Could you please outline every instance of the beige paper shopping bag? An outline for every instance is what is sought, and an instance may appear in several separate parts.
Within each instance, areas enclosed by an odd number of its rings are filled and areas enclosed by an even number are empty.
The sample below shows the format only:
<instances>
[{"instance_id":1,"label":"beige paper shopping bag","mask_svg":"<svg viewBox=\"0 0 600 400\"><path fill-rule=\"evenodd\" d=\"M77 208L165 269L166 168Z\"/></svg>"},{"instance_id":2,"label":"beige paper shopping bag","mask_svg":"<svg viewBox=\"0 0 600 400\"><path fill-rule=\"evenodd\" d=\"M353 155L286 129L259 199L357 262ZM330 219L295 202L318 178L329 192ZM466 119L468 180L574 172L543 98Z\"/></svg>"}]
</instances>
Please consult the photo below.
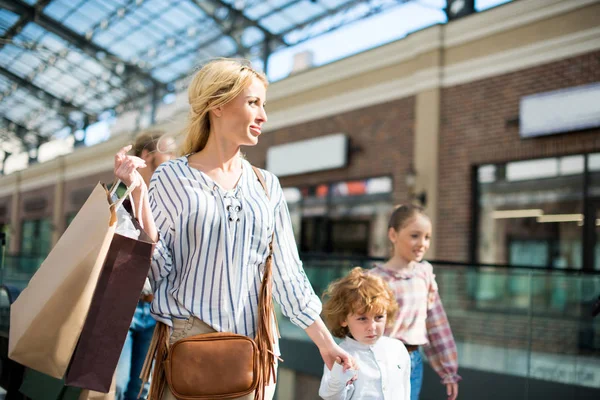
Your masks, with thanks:
<instances>
[{"instance_id":1,"label":"beige paper shopping bag","mask_svg":"<svg viewBox=\"0 0 600 400\"><path fill-rule=\"evenodd\" d=\"M9 357L17 362L53 377L60 378L64 376L81 333L97 282L114 234L116 223L115 209L110 206L109 195L105 187L99 183L60 239L11 308L9 340Z\"/></svg>"}]
</instances>

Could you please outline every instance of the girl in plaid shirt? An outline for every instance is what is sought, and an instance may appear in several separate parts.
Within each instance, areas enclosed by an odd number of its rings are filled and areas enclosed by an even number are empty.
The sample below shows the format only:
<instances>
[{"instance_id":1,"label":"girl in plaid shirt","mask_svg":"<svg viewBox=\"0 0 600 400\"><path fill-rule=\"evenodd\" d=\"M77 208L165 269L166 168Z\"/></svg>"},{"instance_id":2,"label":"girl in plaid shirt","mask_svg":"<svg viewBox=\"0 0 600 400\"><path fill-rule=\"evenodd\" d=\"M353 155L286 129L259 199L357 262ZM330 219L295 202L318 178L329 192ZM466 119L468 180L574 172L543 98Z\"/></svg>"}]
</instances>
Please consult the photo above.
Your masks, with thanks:
<instances>
[{"instance_id":1,"label":"girl in plaid shirt","mask_svg":"<svg viewBox=\"0 0 600 400\"><path fill-rule=\"evenodd\" d=\"M393 291L399 306L394 325L386 329L386 334L403 342L406 346L411 358L411 400L417 400L421 389L423 373L423 365L419 349L422 345L431 365L441 378L446 390L449 400L455 400L458 394L458 382L462 379L457 373L458 367L456 345L438 291L437 285L431 264L422 260L430 245L432 227L430 219L425 215L421 207L414 205L403 205L397 207L391 215L388 226L388 236L393 246L393 255L386 263L377 266L370 272L381 277L389 284Z\"/></svg>"}]
</instances>

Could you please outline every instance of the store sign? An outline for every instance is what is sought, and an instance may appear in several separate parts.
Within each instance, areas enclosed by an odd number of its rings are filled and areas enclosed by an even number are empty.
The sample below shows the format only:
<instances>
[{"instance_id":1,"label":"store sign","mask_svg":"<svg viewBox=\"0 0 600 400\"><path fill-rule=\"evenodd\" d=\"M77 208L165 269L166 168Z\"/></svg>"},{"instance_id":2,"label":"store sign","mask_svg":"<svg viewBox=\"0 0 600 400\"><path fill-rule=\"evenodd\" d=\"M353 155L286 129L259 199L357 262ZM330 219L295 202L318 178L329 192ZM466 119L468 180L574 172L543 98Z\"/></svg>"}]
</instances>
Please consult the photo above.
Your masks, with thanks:
<instances>
[{"instance_id":1,"label":"store sign","mask_svg":"<svg viewBox=\"0 0 600 400\"><path fill-rule=\"evenodd\" d=\"M348 138L346 134L338 133L311 139L270 147L267 152L267 169L278 176L286 176L326 170L345 167L348 161Z\"/></svg>"},{"instance_id":2,"label":"store sign","mask_svg":"<svg viewBox=\"0 0 600 400\"><path fill-rule=\"evenodd\" d=\"M520 137L525 138L544 136L592 128L600 127L600 83L599 83L532 95L521 98L520 105Z\"/></svg>"}]
</instances>

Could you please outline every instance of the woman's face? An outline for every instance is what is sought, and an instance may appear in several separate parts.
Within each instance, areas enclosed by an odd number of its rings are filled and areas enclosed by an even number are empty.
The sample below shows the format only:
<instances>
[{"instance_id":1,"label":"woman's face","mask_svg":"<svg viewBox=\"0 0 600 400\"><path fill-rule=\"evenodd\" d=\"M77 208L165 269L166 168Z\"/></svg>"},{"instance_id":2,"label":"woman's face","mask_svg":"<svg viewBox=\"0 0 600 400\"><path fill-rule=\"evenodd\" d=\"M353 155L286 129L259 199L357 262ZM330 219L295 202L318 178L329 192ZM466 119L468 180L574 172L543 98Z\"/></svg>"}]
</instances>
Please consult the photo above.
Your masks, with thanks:
<instances>
[{"instance_id":1,"label":"woman's face","mask_svg":"<svg viewBox=\"0 0 600 400\"><path fill-rule=\"evenodd\" d=\"M214 110L214 117L212 120L218 133L222 138L239 146L243 145L248 146L256 145L262 129L262 125L267 121L267 117L265 109L266 93L266 88L263 82L257 78L253 78L251 84L246 88L235 98L230 102L225 105Z\"/></svg>"},{"instance_id":2,"label":"woman's face","mask_svg":"<svg viewBox=\"0 0 600 400\"><path fill-rule=\"evenodd\" d=\"M415 261L420 263L430 246L432 226L429 218L421 214L417 214L403 227L398 232L393 228L389 228L388 236L394 247L394 255L402 258L407 262Z\"/></svg>"}]
</instances>

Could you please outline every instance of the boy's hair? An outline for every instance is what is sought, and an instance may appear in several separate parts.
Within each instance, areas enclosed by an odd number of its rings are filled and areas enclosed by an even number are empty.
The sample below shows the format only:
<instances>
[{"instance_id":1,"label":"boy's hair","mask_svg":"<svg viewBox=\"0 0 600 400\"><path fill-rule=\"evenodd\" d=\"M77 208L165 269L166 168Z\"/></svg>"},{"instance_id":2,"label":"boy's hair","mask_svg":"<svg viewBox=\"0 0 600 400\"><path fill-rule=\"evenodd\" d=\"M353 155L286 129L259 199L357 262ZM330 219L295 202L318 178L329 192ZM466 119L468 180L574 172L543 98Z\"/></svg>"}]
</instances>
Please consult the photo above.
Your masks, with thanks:
<instances>
[{"instance_id":1,"label":"boy's hair","mask_svg":"<svg viewBox=\"0 0 600 400\"><path fill-rule=\"evenodd\" d=\"M349 333L348 327L343 327L341 324L349 314L383 313L387 314L387 326L392 325L395 319L398 305L393 293L385 281L379 277L371 274L359 267L355 267L348 275L331 283L323 295L324 303L322 313L325 321L333 336L340 338L346 337Z\"/></svg>"}]
</instances>

